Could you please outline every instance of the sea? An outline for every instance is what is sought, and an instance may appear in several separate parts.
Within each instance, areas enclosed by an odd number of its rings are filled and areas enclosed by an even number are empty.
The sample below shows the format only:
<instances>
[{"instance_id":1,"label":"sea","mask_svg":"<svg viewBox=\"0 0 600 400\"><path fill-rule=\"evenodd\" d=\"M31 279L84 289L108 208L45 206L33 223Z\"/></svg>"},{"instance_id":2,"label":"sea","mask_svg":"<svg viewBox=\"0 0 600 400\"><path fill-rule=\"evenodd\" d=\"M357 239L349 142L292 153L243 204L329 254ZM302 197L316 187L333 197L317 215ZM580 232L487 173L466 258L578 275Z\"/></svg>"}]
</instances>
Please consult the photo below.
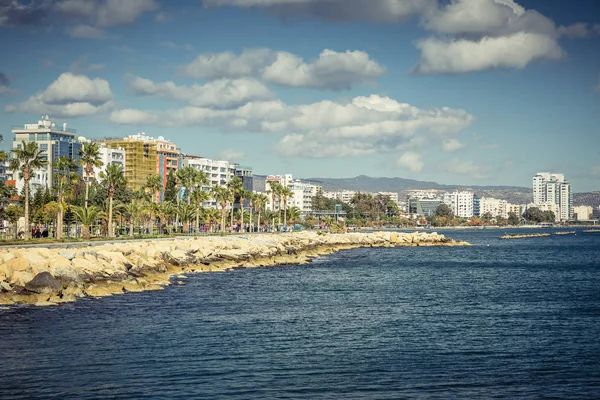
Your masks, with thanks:
<instances>
[{"instance_id":1,"label":"sea","mask_svg":"<svg viewBox=\"0 0 600 400\"><path fill-rule=\"evenodd\" d=\"M443 231L447 236L471 242L473 247L416 247L350 249L319 258L308 265L234 270L229 272L190 275L183 285L172 285L159 292L132 293L99 299L82 299L74 303L48 308L25 306L0 308L0 399L498 399L600 399L600 233L583 233L515 240L499 240L506 233L539 233L543 230L486 229Z\"/></svg>"}]
</instances>

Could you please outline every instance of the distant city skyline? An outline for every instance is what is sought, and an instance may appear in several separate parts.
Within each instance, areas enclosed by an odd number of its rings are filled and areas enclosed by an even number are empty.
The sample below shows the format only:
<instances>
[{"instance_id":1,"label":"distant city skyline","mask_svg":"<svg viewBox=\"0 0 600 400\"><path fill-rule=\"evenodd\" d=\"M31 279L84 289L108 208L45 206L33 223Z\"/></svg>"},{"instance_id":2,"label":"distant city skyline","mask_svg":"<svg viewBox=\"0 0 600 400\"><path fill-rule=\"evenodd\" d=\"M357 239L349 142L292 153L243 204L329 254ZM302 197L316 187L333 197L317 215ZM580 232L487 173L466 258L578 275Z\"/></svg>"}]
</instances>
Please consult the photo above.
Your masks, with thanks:
<instances>
[{"instance_id":1,"label":"distant city skyline","mask_svg":"<svg viewBox=\"0 0 600 400\"><path fill-rule=\"evenodd\" d=\"M573 192L600 190L600 53L600 3L496 0L376 0L347 2L342 0L208 0L184 1L140 0L127 2L75 0L16 1L0 3L0 37L4 56L0 71L1 149L11 148L11 127L35 122L45 113L58 123L66 122L86 138L123 137L141 132L173 141L185 153L250 165L258 175L290 173L299 178L321 177L344 178L358 176L395 177L460 185L509 185L531 187L531 177L542 170L567 175Z\"/></svg>"}]
</instances>

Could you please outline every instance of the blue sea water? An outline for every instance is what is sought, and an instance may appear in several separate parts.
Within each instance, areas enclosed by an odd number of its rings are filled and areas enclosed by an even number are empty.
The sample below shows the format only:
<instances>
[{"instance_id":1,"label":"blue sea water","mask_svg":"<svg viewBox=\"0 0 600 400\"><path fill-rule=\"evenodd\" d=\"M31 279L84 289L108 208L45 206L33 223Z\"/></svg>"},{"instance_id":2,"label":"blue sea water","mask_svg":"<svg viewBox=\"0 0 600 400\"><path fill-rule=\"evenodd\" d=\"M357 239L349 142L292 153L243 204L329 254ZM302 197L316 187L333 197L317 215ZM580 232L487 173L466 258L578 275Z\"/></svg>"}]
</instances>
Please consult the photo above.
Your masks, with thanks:
<instances>
[{"instance_id":1,"label":"blue sea water","mask_svg":"<svg viewBox=\"0 0 600 400\"><path fill-rule=\"evenodd\" d=\"M84 300L54 308L17 307L0 310L0 399L85 399L108 398L220 399L277 398L340 399L453 398L600 398L600 233L500 241L501 230L445 231L446 236L470 241L474 247L351 249L321 258L309 265L253 269L190 276L184 286L171 286L160 292L135 293L95 300Z\"/></svg>"}]
</instances>

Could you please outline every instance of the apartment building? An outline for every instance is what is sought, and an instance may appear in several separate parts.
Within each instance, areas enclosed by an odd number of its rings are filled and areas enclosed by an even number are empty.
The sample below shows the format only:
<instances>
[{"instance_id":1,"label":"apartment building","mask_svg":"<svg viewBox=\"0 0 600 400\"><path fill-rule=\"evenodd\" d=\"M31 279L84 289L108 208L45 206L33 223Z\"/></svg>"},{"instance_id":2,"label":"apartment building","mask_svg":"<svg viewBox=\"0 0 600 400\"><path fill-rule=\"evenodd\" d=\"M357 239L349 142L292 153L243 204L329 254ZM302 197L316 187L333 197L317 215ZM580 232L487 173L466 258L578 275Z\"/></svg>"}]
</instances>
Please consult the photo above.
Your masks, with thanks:
<instances>
[{"instance_id":1,"label":"apartment building","mask_svg":"<svg viewBox=\"0 0 600 400\"><path fill-rule=\"evenodd\" d=\"M96 180L100 182L104 179L101 178L102 173L105 173L108 166L112 164L117 164L121 165L124 171L126 170L126 151L122 148L113 148L107 147L104 143L100 143L99 150L100 157L102 162L102 166L98 167L94 167L93 173Z\"/></svg>"}]
</instances>

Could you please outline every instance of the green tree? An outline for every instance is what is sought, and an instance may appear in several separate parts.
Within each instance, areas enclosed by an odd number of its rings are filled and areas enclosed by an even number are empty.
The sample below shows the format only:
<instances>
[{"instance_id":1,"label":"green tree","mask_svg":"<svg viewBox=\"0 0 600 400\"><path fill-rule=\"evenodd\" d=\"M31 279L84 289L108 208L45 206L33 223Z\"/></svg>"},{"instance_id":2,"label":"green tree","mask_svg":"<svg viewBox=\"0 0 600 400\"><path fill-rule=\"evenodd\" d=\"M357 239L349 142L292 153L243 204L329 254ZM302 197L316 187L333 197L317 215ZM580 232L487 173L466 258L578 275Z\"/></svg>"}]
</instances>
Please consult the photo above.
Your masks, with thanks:
<instances>
[{"instance_id":1,"label":"green tree","mask_svg":"<svg viewBox=\"0 0 600 400\"><path fill-rule=\"evenodd\" d=\"M520 223L520 219L518 215L514 212L509 212L508 217L508 224L512 225L513 226L518 226Z\"/></svg>"},{"instance_id":2,"label":"green tree","mask_svg":"<svg viewBox=\"0 0 600 400\"><path fill-rule=\"evenodd\" d=\"M283 207L284 215L283 224L286 225L287 223L287 205L289 198L293 197L294 193L292 190L287 187L282 186L280 194L282 198L283 202Z\"/></svg>"},{"instance_id":3,"label":"green tree","mask_svg":"<svg viewBox=\"0 0 600 400\"><path fill-rule=\"evenodd\" d=\"M261 211L263 211L266 209L266 205L268 201L268 197L264 194L257 194L254 199L253 203L256 209L257 213L257 225L260 231L261 225Z\"/></svg>"},{"instance_id":4,"label":"green tree","mask_svg":"<svg viewBox=\"0 0 600 400\"><path fill-rule=\"evenodd\" d=\"M287 212L290 231L291 231L293 226L300 220L302 213L302 212L298 207L294 206L288 209L288 214Z\"/></svg>"},{"instance_id":5,"label":"green tree","mask_svg":"<svg viewBox=\"0 0 600 400\"><path fill-rule=\"evenodd\" d=\"M178 201L178 185L176 175L173 171L170 171L167 176L166 183L164 198L165 201L169 201L175 203Z\"/></svg>"},{"instance_id":6,"label":"green tree","mask_svg":"<svg viewBox=\"0 0 600 400\"><path fill-rule=\"evenodd\" d=\"M454 218L454 213L452 209L446 204L442 203L436 209L436 216L440 217L444 217L450 220Z\"/></svg>"},{"instance_id":7,"label":"green tree","mask_svg":"<svg viewBox=\"0 0 600 400\"><path fill-rule=\"evenodd\" d=\"M93 142L91 143L84 143L81 149L80 148L78 153L80 157L80 163L83 168L85 184L85 207L88 207L89 194L90 182L94 171L94 167L103 167L103 162L102 162L98 143Z\"/></svg>"},{"instance_id":8,"label":"green tree","mask_svg":"<svg viewBox=\"0 0 600 400\"><path fill-rule=\"evenodd\" d=\"M195 230L197 234L199 230L199 220L202 213L202 204L210 198L209 193L204 191L205 190L197 189L192 192L190 197L191 199L191 203L194 207L194 211L196 219L195 224Z\"/></svg>"},{"instance_id":9,"label":"green tree","mask_svg":"<svg viewBox=\"0 0 600 400\"><path fill-rule=\"evenodd\" d=\"M29 223L29 183L35 170L43 168L48 163L46 158L45 151L39 149L36 142L27 142L23 141L19 148L12 150L14 157L10 160L9 169L14 172L19 172L19 176L24 182L24 199L25 233L25 239L31 239L31 233Z\"/></svg>"},{"instance_id":10,"label":"green tree","mask_svg":"<svg viewBox=\"0 0 600 400\"><path fill-rule=\"evenodd\" d=\"M8 221L13 225L14 229L14 236L16 240L18 237L18 222L19 218L23 215L23 208L19 206L12 204L6 208L6 216Z\"/></svg>"},{"instance_id":11,"label":"green tree","mask_svg":"<svg viewBox=\"0 0 600 400\"><path fill-rule=\"evenodd\" d=\"M555 223L556 221L554 212L549 210L547 210L542 212L542 218L543 222L546 222Z\"/></svg>"},{"instance_id":12,"label":"green tree","mask_svg":"<svg viewBox=\"0 0 600 400\"><path fill-rule=\"evenodd\" d=\"M231 197L232 206L231 209L231 225L233 225L234 206L235 200L241 190L243 190L243 183L239 176L235 176L227 183L227 187L230 191L232 196Z\"/></svg>"},{"instance_id":13,"label":"green tree","mask_svg":"<svg viewBox=\"0 0 600 400\"><path fill-rule=\"evenodd\" d=\"M544 217L543 213L539 208L535 207L530 207L524 212L523 216L527 221L539 223L544 221Z\"/></svg>"},{"instance_id":14,"label":"green tree","mask_svg":"<svg viewBox=\"0 0 600 400\"><path fill-rule=\"evenodd\" d=\"M106 172L101 172L101 178L105 180L108 187L109 208L108 217L108 233L109 237L114 237L114 228L112 223L113 214L112 216L113 208L113 201L115 194L115 188L120 185L124 185L126 182L124 175L123 168L121 164L109 164L106 169Z\"/></svg>"},{"instance_id":15,"label":"green tree","mask_svg":"<svg viewBox=\"0 0 600 400\"><path fill-rule=\"evenodd\" d=\"M64 197L68 195L73 181L77 178L73 172L77 170L77 166L74 160L66 156L60 156L54 164L55 174L55 188L57 196L57 204L58 208L56 228L56 239L62 239L64 214L65 206Z\"/></svg>"},{"instance_id":16,"label":"green tree","mask_svg":"<svg viewBox=\"0 0 600 400\"><path fill-rule=\"evenodd\" d=\"M152 200L155 202L159 201L160 197L160 191L163 187L162 178L157 174L148 176L144 187L149 191L152 196Z\"/></svg>"}]
</instances>

